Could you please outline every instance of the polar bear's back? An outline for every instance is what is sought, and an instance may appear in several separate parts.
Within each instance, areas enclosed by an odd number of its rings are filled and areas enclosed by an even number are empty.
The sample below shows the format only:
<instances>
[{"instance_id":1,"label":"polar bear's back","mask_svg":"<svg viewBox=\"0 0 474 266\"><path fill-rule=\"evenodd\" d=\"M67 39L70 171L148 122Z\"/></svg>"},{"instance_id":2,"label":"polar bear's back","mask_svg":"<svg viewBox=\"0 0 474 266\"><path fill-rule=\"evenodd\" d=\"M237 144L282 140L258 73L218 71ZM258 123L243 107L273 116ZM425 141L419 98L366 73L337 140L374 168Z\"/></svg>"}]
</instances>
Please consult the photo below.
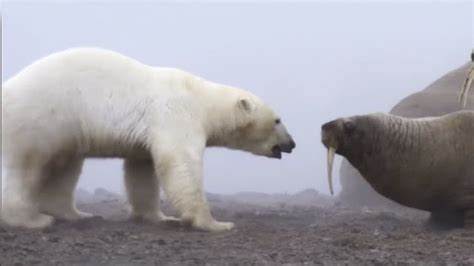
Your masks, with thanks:
<instances>
[{"instance_id":1,"label":"polar bear's back","mask_svg":"<svg viewBox=\"0 0 474 266\"><path fill-rule=\"evenodd\" d=\"M28 144L30 149L45 149L45 147L65 146L65 142L88 147L108 141L112 142L122 137L123 131L127 130L131 138L139 138L141 133L146 130L137 116L143 115L153 93L167 94L153 88L157 85L152 68L132 59L111 51L95 48L76 48L49 55L35 62L4 83L3 88L2 106L4 127L1 137L6 139L5 152L22 151L17 145ZM89 138L97 143L88 143ZM135 129L130 132L129 128Z\"/></svg>"},{"instance_id":2,"label":"polar bear's back","mask_svg":"<svg viewBox=\"0 0 474 266\"><path fill-rule=\"evenodd\" d=\"M108 78L122 79L131 71L136 72L139 68L141 72L146 69L145 65L133 59L112 51L98 48L74 48L48 55L32 63L2 85L4 89L7 93L10 89L20 90L39 90L44 93L47 90L52 90L52 87L57 87L59 81L63 81L63 85L61 89L65 90L69 88L67 85L74 81L77 82L82 78L90 78L92 73L95 73L97 77L108 75Z\"/></svg>"}]
</instances>

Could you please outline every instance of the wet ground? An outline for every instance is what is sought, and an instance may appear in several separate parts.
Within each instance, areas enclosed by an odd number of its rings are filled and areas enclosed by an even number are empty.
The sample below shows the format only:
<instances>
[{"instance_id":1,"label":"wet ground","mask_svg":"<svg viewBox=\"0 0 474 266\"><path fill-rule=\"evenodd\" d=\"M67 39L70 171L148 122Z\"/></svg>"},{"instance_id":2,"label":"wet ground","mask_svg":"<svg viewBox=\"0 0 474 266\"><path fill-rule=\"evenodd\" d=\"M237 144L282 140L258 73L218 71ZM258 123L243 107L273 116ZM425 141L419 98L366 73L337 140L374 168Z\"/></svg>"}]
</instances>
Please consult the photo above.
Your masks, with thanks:
<instances>
[{"instance_id":1,"label":"wet ground","mask_svg":"<svg viewBox=\"0 0 474 266\"><path fill-rule=\"evenodd\" d=\"M105 197L83 202L79 205L80 209L103 216L78 222L57 222L54 226L41 231L23 230L0 227L0 265L193 265L197 264L224 265L250 264L265 265L278 265L282 264L303 265L474 265L474 232L463 229L439 231L425 227L427 213L405 209L387 210L362 207L347 208L324 197L308 192L295 200L293 196L271 196L260 194L244 194L234 197L210 196L213 213L218 220L236 222L236 229L225 233L212 233L198 232L172 225L154 225L127 221L125 209L121 200ZM312 198L316 199L314 203L310 202Z\"/></svg>"}]
</instances>

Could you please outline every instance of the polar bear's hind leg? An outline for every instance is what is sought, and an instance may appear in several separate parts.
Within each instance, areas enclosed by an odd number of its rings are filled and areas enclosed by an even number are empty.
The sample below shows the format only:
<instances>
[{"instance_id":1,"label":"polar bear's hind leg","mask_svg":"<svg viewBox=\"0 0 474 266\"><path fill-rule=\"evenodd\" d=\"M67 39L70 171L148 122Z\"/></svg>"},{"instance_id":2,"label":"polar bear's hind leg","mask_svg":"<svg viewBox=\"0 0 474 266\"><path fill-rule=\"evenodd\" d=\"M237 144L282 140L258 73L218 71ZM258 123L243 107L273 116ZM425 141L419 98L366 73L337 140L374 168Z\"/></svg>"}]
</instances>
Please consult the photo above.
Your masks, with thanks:
<instances>
[{"instance_id":1,"label":"polar bear's hind leg","mask_svg":"<svg viewBox=\"0 0 474 266\"><path fill-rule=\"evenodd\" d=\"M23 160L10 159L6 167L5 188L3 196L2 216L1 214L2 221L8 225L36 229L47 227L53 223L54 219L52 216L40 213L38 204L40 187L42 182L41 177L42 170L41 163L36 161L30 157Z\"/></svg>"},{"instance_id":2,"label":"polar bear's hind leg","mask_svg":"<svg viewBox=\"0 0 474 266\"><path fill-rule=\"evenodd\" d=\"M53 160L44 167L43 172L43 181L40 194L40 210L57 218L68 220L75 220L92 217L92 214L87 213L77 210L74 200L74 191L81 172L83 162L83 158L78 158L63 156L63 157L68 159L61 159Z\"/></svg>"}]
</instances>

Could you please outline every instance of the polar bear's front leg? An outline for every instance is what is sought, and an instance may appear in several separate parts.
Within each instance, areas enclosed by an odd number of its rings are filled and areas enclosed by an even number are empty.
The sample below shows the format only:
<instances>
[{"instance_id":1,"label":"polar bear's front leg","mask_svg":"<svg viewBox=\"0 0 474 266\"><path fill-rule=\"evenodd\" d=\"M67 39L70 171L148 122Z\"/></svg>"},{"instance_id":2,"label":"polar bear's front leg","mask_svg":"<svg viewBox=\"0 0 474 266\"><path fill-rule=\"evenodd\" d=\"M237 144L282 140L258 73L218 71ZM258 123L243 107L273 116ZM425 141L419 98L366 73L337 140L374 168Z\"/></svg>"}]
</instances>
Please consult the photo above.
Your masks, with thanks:
<instances>
[{"instance_id":1,"label":"polar bear's front leg","mask_svg":"<svg viewBox=\"0 0 474 266\"><path fill-rule=\"evenodd\" d=\"M162 221L166 222L171 221L171 222L179 220L177 218L166 216L162 213L159 207L160 197L160 192L159 183L155 173L154 165L151 159L137 159L127 158L124 163L125 179L125 184L128 200L131 207L131 219L143 220L151 222L158 222Z\"/></svg>"},{"instance_id":2,"label":"polar bear's front leg","mask_svg":"<svg viewBox=\"0 0 474 266\"><path fill-rule=\"evenodd\" d=\"M180 214L183 222L188 224L197 229L216 232L229 230L234 227L234 223L216 221L212 216L203 190L202 175L202 152L186 151L186 146L182 152L175 148L170 150L160 149L153 156L157 159L155 165L159 179L168 198Z\"/></svg>"}]
</instances>

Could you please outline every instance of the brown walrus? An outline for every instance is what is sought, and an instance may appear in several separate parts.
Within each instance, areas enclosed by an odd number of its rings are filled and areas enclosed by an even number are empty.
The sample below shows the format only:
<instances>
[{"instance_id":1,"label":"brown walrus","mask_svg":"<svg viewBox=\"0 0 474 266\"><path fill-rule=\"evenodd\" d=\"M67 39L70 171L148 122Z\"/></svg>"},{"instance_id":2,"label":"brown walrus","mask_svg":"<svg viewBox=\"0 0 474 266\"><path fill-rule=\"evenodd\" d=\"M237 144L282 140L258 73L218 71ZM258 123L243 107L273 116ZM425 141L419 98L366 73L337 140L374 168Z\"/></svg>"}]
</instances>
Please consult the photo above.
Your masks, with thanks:
<instances>
[{"instance_id":1,"label":"brown walrus","mask_svg":"<svg viewBox=\"0 0 474 266\"><path fill-rule=\"evenodd\" d=\"M474 228L474 111L459 111L441 117L419 118L404 118L388 114L378 113L342 118L328 122L322 126L322 141L328 150L328 176L332 192L332 185L331 175L332 163L335 153L342 155L355 167L377 192L394 201L406 206L432 212L432 221L441 224L447 222L446 218L457 225Z\"/></svg>"},{"instance_id":2,"label":"brown walrus","mask_svg":"<svg viewBox=\"0 0 474 266\"><path fill-rule=\"evenodd\" d=\"M389 114L410 118L441 116L464 109L474 111L474 93L465 94L467 105L463 109L459 103L458 99L460 88L466 88L470 70L473 66L473 62L467 62L446 73L431 83L422 90L414 93L404 98L391 108ZM344 158L339 169L341 190L338 194L338 198L343 204L354 206L369 206L379 208L399 208L398 204L377 193L364 179L357 170Z\"/></svg>"}]
</instances>

